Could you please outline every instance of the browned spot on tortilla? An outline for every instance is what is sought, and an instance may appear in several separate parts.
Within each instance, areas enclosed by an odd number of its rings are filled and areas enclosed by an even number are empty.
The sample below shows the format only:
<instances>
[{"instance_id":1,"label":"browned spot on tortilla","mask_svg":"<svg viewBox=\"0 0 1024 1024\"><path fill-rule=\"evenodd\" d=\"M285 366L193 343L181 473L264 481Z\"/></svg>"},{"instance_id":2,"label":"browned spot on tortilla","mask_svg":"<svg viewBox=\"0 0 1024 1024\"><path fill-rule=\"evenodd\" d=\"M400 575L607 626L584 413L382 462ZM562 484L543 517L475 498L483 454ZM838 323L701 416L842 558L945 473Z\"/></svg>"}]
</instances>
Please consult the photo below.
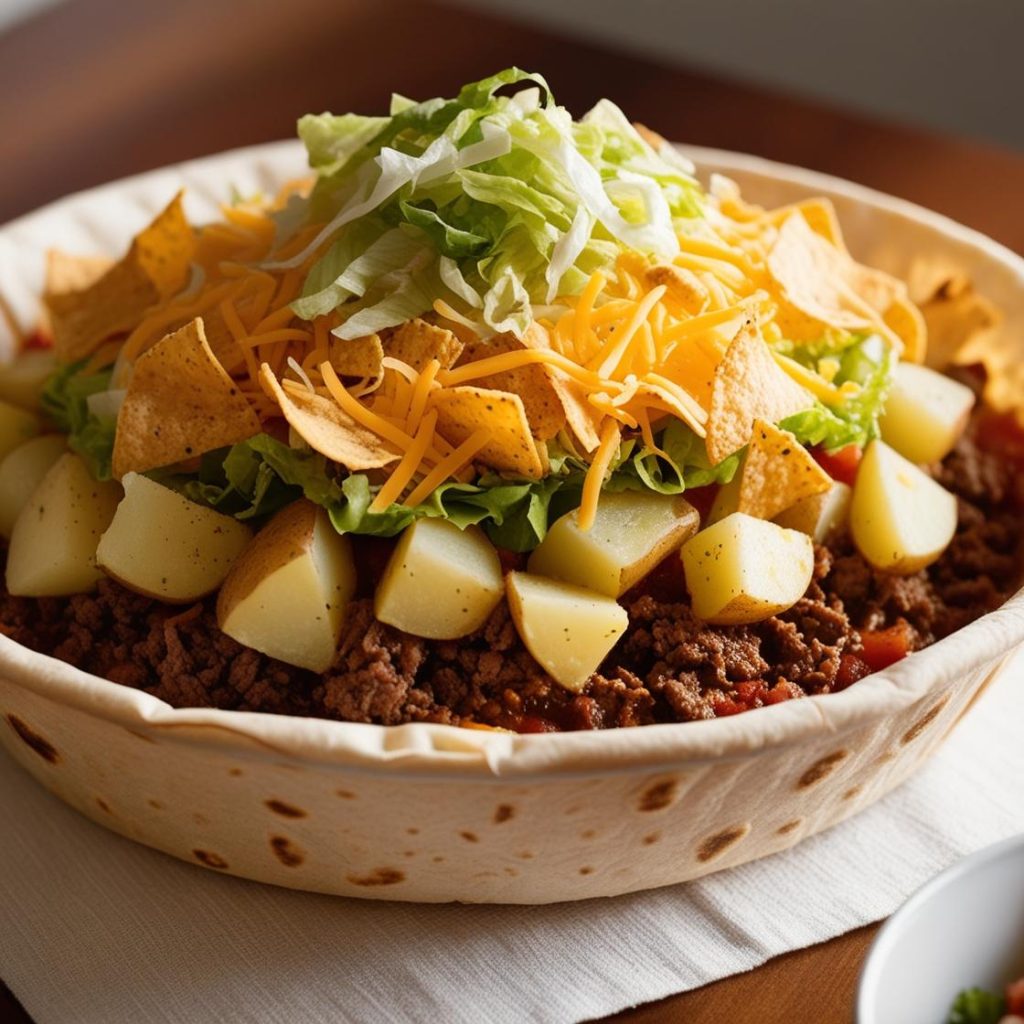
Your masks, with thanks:
<instances>
[{"instance_id":1,"label":"browned spot on tortilla","mask_svg":"<svg viewBox=\"0 0 1024 1024\"><path fill-rule=\"evenodd\" d=\"M642 841L644 845L652 845L658 842L661 838L661 832L654 832L643 837Z\"/></svg>"},{"instance_id":2,"label":"browned spot on tortilla","mask_svg":"<svg viewBox=\"0 0 1024 1024\"><path fill-rule=\"evenodd\" d=\"M417 851L413 850L404 851L403 856L408 859L413 858L417 856Z\"/></svg>"},{"instance_id":3,"label":"browned spot on tortilla","mask_svg":"<svg viewBox=\"0 0 1024 1024\"><path fill-rule=\"evenodd\" d=\"M582 805L574 805L566 809L565 813L569 816L574 815L578 813L583 810Z\"/></svg>"},{"instance_id":4,"label":"browned spot on tortilla","mask_svg":"<svg viewBox=\"0 0 1024 1024\"><path fill-rule=\"evenodd\" d=\"M843 797L844 800L851 800L858 796L863 789L863 785L859 784L850 788L844 792Z\"/></svg>"},{"instance_id":5,"label":"browned spot on tortilla","mask_svg":"<svg viewBox=\"0 0 1024 1024\"><path fill-rule=\"evenodd\" d=\"M513 818L517 809L512 805L503 803L498 805L495 809L493 820L495 824L501 824Z\"/></svg>"},{"instance_id":6,"label":"browned spot on tortilla","mask_svg":"<svg viewBox=\"0 0 1024 1024\"><path fill-rule=\"evenodd\" d=\"M235 777L239 777L243 775L243 769L236 767L232 767L228 772L229 776Z\"/></svg>"},{"instance_id":7,"label":"browned spot on tortilla","mask_svg":"<svg viewBox=\"0 0 1024 1024\"><path fill-rule=\"evenodd\" d=\"M876 760L875 764L878 766L885 764L895 759L896 753L890 750L880 755Z\"/></svg>"},{"instance_id":8,"label":"browned spot on tortilla","mask_svg":"<svg viewBox=\"0 0 1024 1024\"><path fill-rule=\"evenodd\" d=\"M800 827L802 823L802 819L794 819L777 828L777 834L782 835L786 835Z\"/></svg>"},{"instance_id":9,"label":"browned spot on tortilla","mask_svg":"<svg viewBox=\"0 0 1024 1024\"><path fill-rule=\"evenodd\" d=\"M199 812L193 812L192 819L195 824L202 826L209 824L209 818L205 815Z\"/></svg>"},{"instance_id":10,"label":"browned spot on tortilla","mask_svg":"<svg viewBox=\"0 0 1024 1024\"><path fill-rule=\"evenodd\" d=\"M159 742L152 737L144 733L125 727L125 731L139 740L152 744L157 745Z\"/></svg>"},{"instance_id":11,"label":"browned spot on tortilla","mask_svg":"<svg viewBox=\"0 0 1024 1024\"><path fill-rule=\"evenodd\" d=\"M406 876L404 872L388 867L378 867L371 874L363 876L351 875L346 876L348 881L353 885L368 887L393 885L403 882Z\"/></svg>"},{"instance_id":12,"label":"browned spot on tortilla","mask_svg":"<svg viewBox=\"0 0 1024 1024\"><path fill-rule=\"evenodd\" d=\"M101 810L110 815L113 816L114 812L110 805L101 797L97 796L95 799L97 804Z\"/></svg>"},{"instance_id":13,"label":"browned spot on tortilla","mask_svg":"<svg viewBox=\"0 0 1024 1024\"><path fill-rule=\"evenodd\" d=\"M697 859L702 862L710 861L724 852L747 835L751 827L748 823L740 826L731 827L706 839L697 849Z\"/></svg>"},{"instance_id":14,"label":"browned spot on tortilla","mask_svg":"<svg viewBox=\"0 0 1024 1024\"><path fill-rule=\"evenodd\" d=\"M228 863L222 857L215 853L200 849L194 849L192 852L193 856L201 863L208 867L220 870L224 870L228 868Z\"/></svg>"},{"instance_id":15,"label":"browned spot on tortilla","mask_svg":"<svg viewBox=\"0 0 1024 1024\"><path fill-rule=\"evenodd\" d=\"M579 869L579 875L589 875L594 872L594 868L590 866L584 866Z\"/></svg>"},{"instance_id":16,"label":"browned spot on tortilla","mask_svg":"<svg viewBox=\"0 0 1024 1024\"><path fill-rule=\"evenodd\" d=\"M147 802L148 806L155 810L164 810L164 804L157 800L153 799L149 799Z\"/></svg>"},{"instance_id":17,"label":"browned spot on tortilla","mask_svg":"<svg viewBox=\"0 0 1024 1024\"><path fill-rule=\"evenodd\" d=\"M519 876L519 872L516 868L512 867L505 867L504 871L507 876L514 878Z\"/></svg>"},{"instance_id":18,"label":"browned spot on tortilla","mask_svg":"<svg viewBox=\"0 0 1024 1024\"><path fill-rule=\"evenodd\" d=\"M641 795L638 808L641 812L651 812L665 809L673 803L676 798L678 789L678 779L665 779L650 785Z\"/></svg>"},{"instance_id":19,"label":"browned spot on tortilla","mask_svg":"<svg viewBox=\"0 0 1024 1024\"><path fill-rule=\"evenodd\" d=\"M814 763L803 773L798 781L798 788L807 788L821 781L833 771L836 765L848 756L848 750L839 750L820 759Z\"/></svg>"},{"instance_id":20,"label":"browned spot on tortilla","mask_svg":"<svg viewBox=\"0 0 1024 1024\"><path fill-rule=\"evenodd\" d=\"M284 866L291 867L296 867L304 863L305 857L304 851L288 838L283 836L270 836L270 847L275 855Z\"/></svg>"},{"instance_id":21,"label":"browned spot on tortilla","mask_svg":"<svg viewBox=\"0 0 1024 1024\"><path fill-rule=\"evenodd\" d=\"M901 744L905 745L908 744L918 737L935 719L945 706L948 700L948 696L940 701L927 712L905 733L901 739Z\"/></svg>"},{"instance_id":22,"label":"browned spot on tortilla","mask_svg":"<svg viewBox=\"0 0 1024 1024\"><path fill-rule=\"evenodd\" d=\"M357 799L357 794L347 789L337 789L335 792L338 797L348 800L352 800Z\"/></svg>"},{"instance_id":23,"label":"browned spot on tortilla","mask_svg":"<svg viewBox=\"0 0 1024 1024\"><path fill-rule=\"evenodd\" d=\"M50 764L57 764L60 760L60 755L54 746L47 740L31 728L20 718L13 714L8 714L6 718L11 727L23 742Z\"/></svg>"},{"instance_id":24,"label":"browned spot on tortilla","mask_svg":"<svg viewBox=\"0 0 1024 1024\"><path fill-rule=\"evenodd\" d=\"M517 854L516 855L519 859L528 860L535 858L535 854L529 851L524 851Z\"/></svg>"},{"instance_id":25,"label":"browned spot on tortilla","mask_svg":"<svg viewBox=\"0 0 1024 1024\"><path fill-rule=\"evenodd\" d=\"M307 817L307 812L299 808L278 799L270 799L265 802L265 806L273 812L283 817L295 819L303 818Z\"/></svg>"},{"instance_id":26,"label":"browned spot on tortilla","mask_svg":"<svg viewBox=\"0 0 1024 1024\"><path fill-rule=\"evenodd\" d=\"M594 829L587 829L580 833L580 838L586 840L592 839L597 835L597 831Z\"/></svg>"},{"instance_id":27,"label":"browned spot on tortilla","mask_svg":"<svg viewBox=\"0 0 1024 1024\"><path fill-rule=\"evenodd\" d=\"M468 842L475 843L479 843L479 838L474 832L468 831L461 831L459 834L462 838Z\"/></svg>"},{"instance_id":28,"label":"browned spot on tortilla","mask_svg":"<svg viewBox=\"0 0 1024 1024\"><path fill-rule=\"evenodd\" d=\"M406 829L406 833L411 836L415 836L420 833L420 829L416 827L410 827Z\"/></svg>"},{"instance_id":29,"label":"browned spot on tortilla","mask_svg":"<svg viewBox=\"0 0 1024 1024\"><path fill-rule=\"evenodd\" d=\"M432 858L432 863L442 863L445 861L445 857L441 855L437 855Z\"/></svg>"}]
</instances>

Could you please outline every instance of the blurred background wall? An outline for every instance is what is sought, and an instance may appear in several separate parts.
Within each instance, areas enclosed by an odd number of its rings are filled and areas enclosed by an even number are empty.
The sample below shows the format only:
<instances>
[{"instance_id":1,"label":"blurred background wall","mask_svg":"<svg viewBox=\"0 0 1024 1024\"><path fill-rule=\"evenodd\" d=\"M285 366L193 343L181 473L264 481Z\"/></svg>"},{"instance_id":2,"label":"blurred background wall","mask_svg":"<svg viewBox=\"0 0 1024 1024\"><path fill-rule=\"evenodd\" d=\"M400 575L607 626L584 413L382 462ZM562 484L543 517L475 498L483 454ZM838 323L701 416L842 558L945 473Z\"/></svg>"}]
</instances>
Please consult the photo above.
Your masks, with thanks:
<instances>
[{"instance_id":1,"label":"blurred background wall","mask_svg":"<svg viewBox=\"0 0 1024 1024\"><path fill-rule=\"evenodd\" d=\"M1024 0L457 0L461 5L491 11L665 60L829 101L854 109L1024 149ZM614 95L615 65L608 67L608 95Z\"/></svg>"}]
</instances>

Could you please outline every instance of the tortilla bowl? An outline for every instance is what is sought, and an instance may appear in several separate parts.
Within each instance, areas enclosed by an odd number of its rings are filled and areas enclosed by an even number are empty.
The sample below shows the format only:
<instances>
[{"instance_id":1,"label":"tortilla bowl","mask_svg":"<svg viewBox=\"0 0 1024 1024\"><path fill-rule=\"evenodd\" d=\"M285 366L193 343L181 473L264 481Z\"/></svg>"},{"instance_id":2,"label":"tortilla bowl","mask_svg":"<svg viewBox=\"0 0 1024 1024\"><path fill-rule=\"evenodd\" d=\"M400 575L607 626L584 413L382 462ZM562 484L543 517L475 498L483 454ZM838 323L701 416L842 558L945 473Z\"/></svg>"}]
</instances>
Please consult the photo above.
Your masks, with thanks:
<instances>
[{"instance_id":1,"label":"tortilla bowl","mask_svg":"<svg viewBox=\"0 0 1024 1024\"><path fill-rule=\"evenodd\" d=\"M716 720L609 731L525 736L425 724L388 727L205 709L174 709L156 698L87 674L0 637L0 744L46 788L93 820L123 835L209 869L294 888L358 897L429 902L545 903L617 894L676 883L783 850L861 810L907 778L943 741L1024 639L1024 590L999 609L949 637L840 693L794 701ZM903 276L921 255L936 272L964 272L1005 314L1004 323L984 344L1009 376L1024 367L1024 260L976 233L912 205L836 179L738 154L692 149L702 176L715 169L737 179L751 200L776 206L813 193L833 198L855 257ZM0 279L4 303L24 329L36 321L46 247L113 252L184 184L193 219L211 218L232 184L243 194L269 188L301 171L304 156L298 144L284 143L230 153L133 178L63 200L0 229Z\"/></svg>"}]
</instances>

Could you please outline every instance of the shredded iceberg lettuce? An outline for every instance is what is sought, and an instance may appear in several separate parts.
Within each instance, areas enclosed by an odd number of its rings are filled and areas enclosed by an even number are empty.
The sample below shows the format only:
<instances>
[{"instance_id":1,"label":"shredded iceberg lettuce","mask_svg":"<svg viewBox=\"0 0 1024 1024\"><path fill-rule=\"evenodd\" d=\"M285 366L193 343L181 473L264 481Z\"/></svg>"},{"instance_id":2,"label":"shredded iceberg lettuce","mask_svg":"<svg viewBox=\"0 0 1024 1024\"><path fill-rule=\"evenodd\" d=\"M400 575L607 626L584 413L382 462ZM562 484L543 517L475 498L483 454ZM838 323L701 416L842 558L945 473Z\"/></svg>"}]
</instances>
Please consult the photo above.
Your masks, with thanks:
<instances>
[{"instance_id":1,"label":"shredded iceberg lettuce","mask_svg":"<svg viewBox=\"0 0 1024 1024\"><path fill-rule=\"evenodd\" d=\"M589 274L612 263L623 247L669 259L678 252L678 222L701 216L702 195L688 163L673 153L655 151L615 105L604 99L578 123L556 102L542 77L512 68L463 88L455 98L415 102L395 96L389 117L309 115L297 126L318 179L308 203L306 222L325 225L301 252L268 266L293 269L331 242L309 272L294 311L307 320L339 308L346 317L334 333L346 339L394 325L429 310L437 298L465 307L490 330L523 333L533 318L532 307L581 290ZM511 96L497 95L504 86L527 86Z\"/></svg>"}]
</instances>

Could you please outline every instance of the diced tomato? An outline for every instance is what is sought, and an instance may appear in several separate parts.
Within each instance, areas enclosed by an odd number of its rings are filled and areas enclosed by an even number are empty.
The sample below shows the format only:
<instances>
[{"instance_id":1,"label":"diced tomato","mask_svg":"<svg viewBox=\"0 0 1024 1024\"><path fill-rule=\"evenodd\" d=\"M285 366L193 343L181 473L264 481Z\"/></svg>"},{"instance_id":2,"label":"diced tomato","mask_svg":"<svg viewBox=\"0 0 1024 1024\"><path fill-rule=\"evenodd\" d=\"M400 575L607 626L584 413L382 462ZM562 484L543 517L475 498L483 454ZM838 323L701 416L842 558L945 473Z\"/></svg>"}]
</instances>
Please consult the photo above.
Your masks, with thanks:
<instances>
[{"instance_id":1,"label":"diced tomato","mask_svg":"<svg viewBox=\"0 0 1024 1024\"><path fill-rule=\"evenodd\" d=\"M839 692L868 675L873 671L870 665L863 659L851 654L842 654L840 664L835 680L832 685L832 692Z\"/></svg>"},{"instance_id":2,"label":"diced tomato","mask_svg":"<svg viewBox=\"0 0 1024 1024\"><path fill-rule=\"evenodd\" d=\"M726 717L764 706L778 704L794 697L794 689L791 684L780 682L769 689L764 679L737 683L729 695L722 695L714 705L715 717Z\"/></svg>"},{"instance_id":3,"label":"diced tomato","mask_svg":"<svg viewBox=\"0 0 1024 1024\"><path fill-rule=\"evenodd\" d=\"M716 484L711 484L703 487L688 489L684 495L685 499L696 508L701 518L702 523L706 520L716 496L721 488Z\"/></svg>"},{"instance_id":4,"label":"diced tomato","mask_svg":"<svg viewBox=\"0 0 1024 1024\"><path fill-rule=\"evenodd\" d=\"M857 470L863 454L862 450L857 444L850 444L840 449L830 452L822 448L813 448L811 453L820 466L836 481L852 486L855 481Z\"/></svg>"},{"instance_id":5,"label":"diced tomato","mask_svg":"<svg viewBox=\"0 0 1024 1024\"><path fill-rule=\"evenodd\" d=\"M872 671L879 671L897 662L912 651L914 636L913 630L906 621L900 620L885 630L874 631L868 630L861 631L862 651L862 658Z\"/></svg>"},{"instance_id":6,"label":"diced tomato","mask_svg":"<svg viewBox=\"0 0 1024 1024\"><path fill-rule=\"evenodd\" d=\"M46 350L52 348L53 343L52 338L45 334L39 328L22 340L22 351L35 350Z\"/></svg>"},{"instance_id":7,"label":"diced tomato","mask_svg":"<svg viewBox=\"0 0 1024 1024\"><path fill-rule=\"evenodd\" d=\"M1006 1006L1006 1012L1010 1014L1024 1015L1024 977L1007 985L1005 990Z\"/></svg>"},{"instance_id":8,"label":"diced tomato","mask_svg":"<svg viewBox=\"0 0 1024 1024\"><path fill-rule=\"evenodd\" d=\"M769 705L773 705L781 703L791 699L798 694L797 688L792 684L784 682L779 682L772 689L768 690L765 696L765 704Z\"/></svg>"}]
</instances>

